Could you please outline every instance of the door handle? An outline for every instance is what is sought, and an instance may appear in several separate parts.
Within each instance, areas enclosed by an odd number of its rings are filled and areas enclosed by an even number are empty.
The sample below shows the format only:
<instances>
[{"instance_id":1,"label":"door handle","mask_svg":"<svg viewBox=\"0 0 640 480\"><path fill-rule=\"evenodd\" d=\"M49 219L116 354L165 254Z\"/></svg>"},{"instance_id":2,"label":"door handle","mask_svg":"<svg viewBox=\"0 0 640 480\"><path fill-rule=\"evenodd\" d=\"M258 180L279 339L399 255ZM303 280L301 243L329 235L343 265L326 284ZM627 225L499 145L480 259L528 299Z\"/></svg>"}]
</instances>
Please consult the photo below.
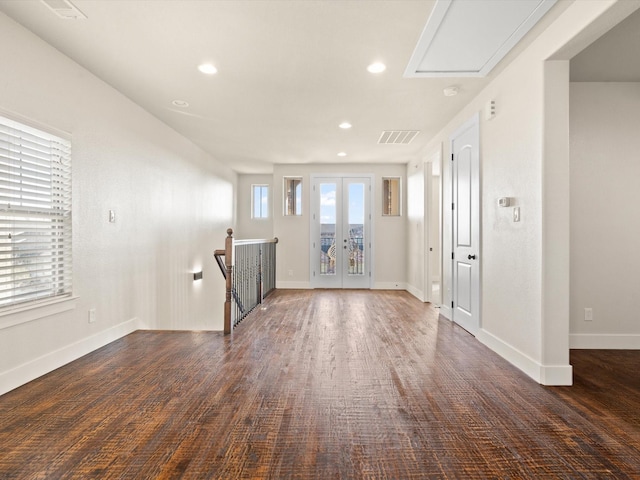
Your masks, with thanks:
<instances>
[{"instance_id":1,"label":"door handle","mask_svg":"<svg viewBox=\"0 0 640 480\"><path fill-rule=\"evenodd\" d=\"M475 254L473 255L468 255L468 259L471 260L473 259L474 260L476 259L476 255Z\"/></svg>"}]
</instances>

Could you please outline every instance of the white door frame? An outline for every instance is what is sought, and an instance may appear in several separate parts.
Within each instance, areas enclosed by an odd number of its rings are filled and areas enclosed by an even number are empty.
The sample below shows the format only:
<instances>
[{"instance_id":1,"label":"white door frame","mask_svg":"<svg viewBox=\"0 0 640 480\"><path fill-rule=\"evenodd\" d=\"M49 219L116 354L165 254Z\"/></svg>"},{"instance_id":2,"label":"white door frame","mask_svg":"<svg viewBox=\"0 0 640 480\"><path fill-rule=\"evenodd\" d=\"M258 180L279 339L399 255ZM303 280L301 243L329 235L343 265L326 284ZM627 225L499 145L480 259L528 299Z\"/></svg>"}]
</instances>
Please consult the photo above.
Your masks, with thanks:
<instances>
[{"instance_id":1,"label":"white door frame","mask_svg":"<svg viewBox=\"0 0 640 480\"><path fill-rule=\"evenodd\" d=\"M424 268L424 301L440 305L442 302L442 292L443 288L442 283L443 274L442 263L442 183L442 149L438 147L438 150L431 154L424 163ZM432 206L433 194L433 180L434 176L433 171L435 164L440 171L439 180L439 199L438 218L433 218L432 214L433 210ZM440 262L440 295L438 301L434 303L433 288L432 262ZM439 240L440 254L438 257L431 255L433 246L431 240L434 227L439 231Z\"/></svg>"},{"instance_id":2,"label":"white door frame","mask_svg":"<svg viewBox=\"0 0 640 480\"><path fill-rule=\"evenodd\" d=\"M375 176L372 174L322 174L319 173L310 175L311 197L310 208L311 206L310 225L309 266L311 288L333 288L322 285L317 268L318 251L321 246L317 240L320 237L319 224L316 217L320 214L319 209L318 193L314 190L318 179L335 179L341 181L345 179L367 179L369 182L369 196L367 200L369 213L368 216L368 238L369 248L365 250L365 264L368 269L367 279L364 286L356 288L363 288L370 289L374 283L374 267L373 263L375 243L373 239L375 235L374 223L373 219L375 218L374 212ZM335 288L351 288L347 286ZM343 194L341 201L345 198Z\"/></svg>"},{"instance_id":3,"label":"white door frame","mask_svg":"<svg viewBox=\"0 0 640 480\"><path fill-rule=\"evenodd\" d=\"M481 193L480 170L480 153L479 148L480 138L479 131L480 125L478 112L450 135L450 158L453 159L454 145L455 140L470 129L475 128L477 133L472 150L477 160L477 176L472 179L472 190L477 207L477 228L472 232L471 245L475 244L474 253L478 258L470 261L477 262L477 266L471 277L471 285L470 285L472 300L471 310L474 314L472 322L464 321L456 316L456 309L454 301L457 297L456 287L457 283L456 260L451 257L451 320L459 324L475 336L481 329L481 275L482 257L481 234ZM455 229L456 214L453 209L460 206L453 207L456 185L456 179L455 168L451 165L451 198L452 202L451 229L451 247L452 253L456 248L455 242L456 238ZM475 214L472 208L471 215Z\"/></svg>"}]
</instances>

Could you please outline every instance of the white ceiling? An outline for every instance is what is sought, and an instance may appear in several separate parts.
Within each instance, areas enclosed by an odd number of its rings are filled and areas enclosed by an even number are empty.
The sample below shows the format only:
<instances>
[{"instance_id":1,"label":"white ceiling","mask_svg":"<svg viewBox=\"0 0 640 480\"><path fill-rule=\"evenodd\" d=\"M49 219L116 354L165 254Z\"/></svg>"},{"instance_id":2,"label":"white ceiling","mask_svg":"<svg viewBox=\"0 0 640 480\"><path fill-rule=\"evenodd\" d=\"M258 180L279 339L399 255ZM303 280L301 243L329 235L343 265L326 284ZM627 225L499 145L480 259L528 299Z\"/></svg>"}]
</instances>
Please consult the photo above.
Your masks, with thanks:
<instances>
[{"instance_id":1,"label":"white ceiling","mask_svg":"<svg viewBox=\"0 0 640 480\"><path fill-rule=\"evenodd\" d=\"M88 19L64 21L42 3L34 0L0 0L0 11L7 14L223 162L242 173L269 173L277 163L404 163L423 156L426 143L526 45L568 5L569 0L560 1L487 78L453 78L407 79L402 76L435 2L431 0L120 0L72 0ZM409 145L378 145L382 130L417 130L421 131ZM196 69L204 60L215 64L219 72L214 76L205 76ZM384 73L372 76L365 68L374 61L383 61L388 67ZM445 98L443 88L458 85L460 94ZM186 109L173 106L174 99L190 103ZM337 127L343 120L354 124L349 131ZM348 153L346 157L336 156L341 151Z\"/></svg>"}]
</instances>

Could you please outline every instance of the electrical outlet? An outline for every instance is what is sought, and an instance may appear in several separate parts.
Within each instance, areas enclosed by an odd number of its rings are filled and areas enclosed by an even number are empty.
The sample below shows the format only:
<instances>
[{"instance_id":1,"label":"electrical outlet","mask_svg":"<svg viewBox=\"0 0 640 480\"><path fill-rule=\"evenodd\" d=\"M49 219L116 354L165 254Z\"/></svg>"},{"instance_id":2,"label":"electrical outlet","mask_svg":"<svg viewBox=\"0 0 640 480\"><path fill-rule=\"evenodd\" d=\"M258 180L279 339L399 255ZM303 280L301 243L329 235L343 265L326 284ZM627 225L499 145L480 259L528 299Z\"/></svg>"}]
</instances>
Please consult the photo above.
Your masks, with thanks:
<instances>
[{"instance_id":1,"label":"electrical outlet","mask_svg":"<svg viewBox=\"0 0 640 480\"><path fill-rule=\"evenodd\" d=\"M88 313L88 322L90 323L94 323L96 320L96 310L94 309L90 309Z\"/></svg>"},{"instance_id":2,"label":"electrical outlet","mask_svg":"<svg viewBox=\"0 0 640 480\"><path fill-rule=\"evenodd\" d=\"M584 320L587 321L593 321L593 309L591 308L585 308L584 311Z\"/></svg>"}]
</instances>

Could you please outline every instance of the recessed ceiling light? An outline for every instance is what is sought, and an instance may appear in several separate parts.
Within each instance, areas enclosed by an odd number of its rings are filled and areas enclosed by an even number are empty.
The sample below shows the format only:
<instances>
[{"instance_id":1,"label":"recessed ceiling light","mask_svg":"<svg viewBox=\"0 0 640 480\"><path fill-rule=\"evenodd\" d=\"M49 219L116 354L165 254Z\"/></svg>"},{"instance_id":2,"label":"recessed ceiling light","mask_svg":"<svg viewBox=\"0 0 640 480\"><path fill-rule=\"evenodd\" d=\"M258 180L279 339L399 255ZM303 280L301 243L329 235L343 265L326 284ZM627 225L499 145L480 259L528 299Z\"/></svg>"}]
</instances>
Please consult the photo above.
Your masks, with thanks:
<instances>
[{"instance_id":1,"label":"recessed ceiling light","mask_svg":"<svg viewBox=\"0 0 640 480\"><path fill-rule=\"evenodd\" d=\"M385 71L387 66L382 63L378 62L370 64L367 68L367 69L370 73L375 74L381 73Z\"/></svg>"},{"instance_id":2,"label":"recessed ceiling light","mask_svg":"<svg viewBox=\"0 0 640 480\"><path fill-rule=\"evenodd\" d=\"M349 129L353 126L348 122L342 122L339 126L339 128L344 129Z\"/></svg>"},{"instance_id":3,"label":"recessed ceiling light","mask_svg":"<svg viewBox=\"0 0 640 480\"><path fill-rule=\"evenodd\" d=\"M217 69L213 64L207 63L205 63L198 66L198 70L203 73L206 74L211 75L216 74L218 70Z\"/></svg>"},{"instance_id":4,"label":"recessed ceiling light","mask_svg":"<svg viewBox=\"0 0 640 480\"><path fill-rule=\"evenodd\" d=\"M459 90L457 86L448 86L450 87L446 87L443 91L444 96L450 97L453 96L457 95Z\"/></svg>"},{"instance_id":5,"label":"recessed ceiling light","mask_svg":"<svg viewBox=\"0 0 640 480\"><path fill-rule=\"evenodd\" d=\"M182 108L186 108L189 107L189 103L185 101L181 100L174 100L172 103L174 106Z\"/></svg>"},{"instance_id":6,"label":"recessed ceiling light","mask_svg":"<svg viewBox=\"0 0 640 480\"><path fill-rule=\"evenodd\" d=\"M340 152L336 155L340 157L345 157L347 155L346 152Z\"/></svg>"}]
</instances>

